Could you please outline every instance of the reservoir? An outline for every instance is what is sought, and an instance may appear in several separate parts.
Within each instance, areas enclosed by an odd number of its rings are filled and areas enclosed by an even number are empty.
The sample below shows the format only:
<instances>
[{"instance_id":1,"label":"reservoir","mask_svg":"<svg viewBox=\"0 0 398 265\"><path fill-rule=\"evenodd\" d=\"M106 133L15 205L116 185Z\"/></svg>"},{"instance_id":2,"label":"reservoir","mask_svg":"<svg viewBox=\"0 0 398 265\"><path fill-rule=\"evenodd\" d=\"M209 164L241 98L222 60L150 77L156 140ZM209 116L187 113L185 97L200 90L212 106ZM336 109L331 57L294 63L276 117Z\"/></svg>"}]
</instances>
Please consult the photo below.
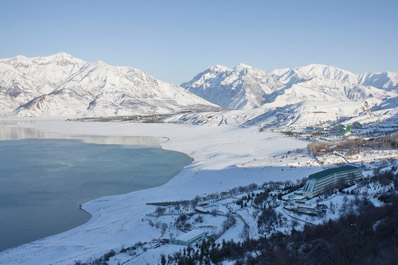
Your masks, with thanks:
<instances>
[{"instance_id":1,"label":"reservoir","mask_svg":"<svg viewBox=\"0 0 398 265\"><path fill-rule=\"evenodd\" d=\"M167 182L193 160L187 155L177 152L160 149L157 145L162 139L139 137L124 137L66 136L40 133L29 129L11 128L0 128L0 251L65 231L82 224L90 220L90 215L79 208L81 204L89 200L109 195L121 194L161 185Z\"/></svg>"}]
</instances>

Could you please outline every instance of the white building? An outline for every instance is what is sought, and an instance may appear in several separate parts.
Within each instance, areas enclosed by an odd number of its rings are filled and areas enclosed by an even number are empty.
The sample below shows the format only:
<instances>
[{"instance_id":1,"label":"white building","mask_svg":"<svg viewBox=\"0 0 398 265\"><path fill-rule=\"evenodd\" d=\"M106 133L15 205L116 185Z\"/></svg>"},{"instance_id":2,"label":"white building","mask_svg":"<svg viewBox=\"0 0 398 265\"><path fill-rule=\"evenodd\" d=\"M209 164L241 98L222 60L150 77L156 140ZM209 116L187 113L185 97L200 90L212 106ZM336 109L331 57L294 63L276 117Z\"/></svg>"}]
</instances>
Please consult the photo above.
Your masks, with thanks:
<instances>
[{"instance_id":1,"label":"white building","mask_svg":"<svg viewBox=\"0 0 398 265\"><path fill-rule=\"evenodd\" d=\"M303 188L303 195L308 198L312 198L328 190L339 187L345 184L349 184L362 177L362 175L357 167L348 165L329 169L319 172L310 175Z\"/></svg>"},{"instance_id":2,"label":"white building","mask_svg":"<svg viewBox=\"0 0 398 265\"><path fill-rule=\"evenodd\" d=\"M207 232L202 230L193 230L189 232L182 235L178 238L173 241L173 244L180 245L187 245L185 246L192 245L199 243L199 245L202 241L207 239Z\"/></svg>"}]
</instances>

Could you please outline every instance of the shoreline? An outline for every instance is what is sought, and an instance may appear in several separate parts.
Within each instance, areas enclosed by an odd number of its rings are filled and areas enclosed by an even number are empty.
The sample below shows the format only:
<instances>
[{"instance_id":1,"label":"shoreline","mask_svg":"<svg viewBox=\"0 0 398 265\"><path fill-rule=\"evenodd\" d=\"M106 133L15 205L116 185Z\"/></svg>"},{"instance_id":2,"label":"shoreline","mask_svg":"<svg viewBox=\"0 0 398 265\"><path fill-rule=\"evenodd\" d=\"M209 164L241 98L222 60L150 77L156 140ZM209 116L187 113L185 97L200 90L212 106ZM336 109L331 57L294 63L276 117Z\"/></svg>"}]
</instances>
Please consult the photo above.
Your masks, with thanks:
<instances>
[{"instance_id":1,"label":"shoreline","mask_svg":"<svg viewBox=\"0 0 398 265\"><path fill-rule=\"evenodd\" d=\"M308 168L296 169L294 173L282 167L258 168L238 168L237 165L259 157L267 157L300 147L304 147L307 143L273 133L260 133L254 128L242 128L234 126L215 127L172 124L95 123L83 123L60 121L37 121L24 126L46 132L60 132L76 135L90 133L96 135L103 135L132 136L143 135L168 138L169 140L160 144L161 148L183 153L194 159L192 163L182 169L179 173L166 183L160 186L125 194L102 197L82 204L81 208L86 211L92 216L88 222L71 230L11 249L0 252L0 263L11 264L69 264L76 260L84 260L101 255L111 249L132 245L139 241L143 242L159 236L158 231L145 227L140 220L148 213L152 212L154 208L144 203L155 200L172 200L191 199L196 195L213 192L224 191L237 186L253 183L261 183L272 180L298 179L308 174Z\"/></svg>"},{"instance_id":2,"label":"shoreline","mask_svg":"<svg viewBox=\"0 0 398 265\"><path fill-rule=\"evenodd\" d=\"M44 133L34 129L29 129L21 127L15 127L10 124L11 127L5 127L0 125L0 141L21 141L30 139L47 140L57 140L78 141L85 144L132 146L135 149L148 148L152 148L160 150L168 151L168 150L161 147L161 143L168 141L170 139L157 137L146 137L126 136L126 138L130 138L126 141L119 141L122 139L112 139L112 136L102 136L98 139L94 139L99 136L89 135L76 135L53 133ZM102 195L85 200L83 200L74 208L86 216L84 221L67 228L64 227L57 232L50 234L46 233L40 238L30 240L20 244L3 249L0 252L8 251L14 248L52 236L63 233L82 225L88 222L92 218L92 214L83 207L84 204L90 201L98 199L107 196L116 196L140 190L144 190L163 185L166 184L162 183L154 186L137 189L135 188L129 191L125 191L110 195ZM172 152L184 155L189 162L188 166L193 160L193 158L181 152L169 151ZM144 141L148 144L143 144L140 140L140 145L137 145L135 140L139 140L142 138L148 138ZM169 179L168 179L166 183L184 168L182 166L181 169ZM3 137L10 133L11 132L13 137Z\"/></svg>"}]
</instances>

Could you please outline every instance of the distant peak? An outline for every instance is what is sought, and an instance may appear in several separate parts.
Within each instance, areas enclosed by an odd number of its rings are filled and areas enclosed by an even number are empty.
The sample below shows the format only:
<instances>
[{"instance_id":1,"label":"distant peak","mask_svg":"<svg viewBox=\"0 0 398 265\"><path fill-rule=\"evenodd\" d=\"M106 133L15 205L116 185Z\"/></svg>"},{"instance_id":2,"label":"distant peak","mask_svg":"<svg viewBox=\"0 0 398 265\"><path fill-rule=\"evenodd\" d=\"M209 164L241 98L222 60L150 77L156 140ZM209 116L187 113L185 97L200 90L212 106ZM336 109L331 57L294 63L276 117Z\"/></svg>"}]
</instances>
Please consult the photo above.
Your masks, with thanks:
<instances>
[{"instance_id":1,"label":"distant peak","mask_svg":"<svg viewBox=\"0 0 398 265\"><path fill-rule=\"evenodd\" d=\"M63 52L61 52L48 56L48 58L61 60L70 59L68 60L75 59L75 57L67 53Z\"/></svg>"},{"instance_id":2,"label":"distant peak","mask_svg":"<svg viewBox=\"0 0 398 265\"><path fill-rule=\"evenodd\" d=\"M28 59L28 58L22 55L18 55L14 57L16 60L23 60Z\"/></svg>"},{"instance_id":3,"label":"distant peak","mask_svg":"<svg viewBox=\"0 0 398 265\"><path fill-rule=\"evenodd\" d=\"M348 71L343 69L335 66L322 64L310 64L308 65L294 68L297 70L303 71L308 73L311 72L325 72L323 71L340 72L345 74L356 75Z\"/></svg>"},{"instance_id":4,"label":"distant peak","mask_svg":"<svg viewBox=\"0 0 398 265\"><path fill-rule=\"evenodd\" d=\"M299 66L301 67L297 67L295 68L302 69L309 69L307 70L314 69L320 69L331 68L334 66L330 66L325 64L307 64L309 65Z\"/></svg>"},{"instance_id":5,"label":"distant peak","mask_svg":"<svg viewBox=\"0 0 398 265\"><path fill-rule=\"evenodd\" d=\"M315 64L309 64L303 67L322 67L320 68L327 67L331 67L329 65L323 64L317 64L313 63Z\"/></svg>"},{"instance_id":6,"label":"distant peak","mask_svg":"<svg viewBox=\"0 0 398 265\"><path fill-rule=\"evenodd\" d=\"M106 63L101 60L100 60L95 63L98 65L108 65Z\"/></svg>"},{"instance_id":7,"label":"distant peak","mask_svg":"<svg viewBox=\"0 0 398 265\"><path fill-rule=\"evenodd\" d=\"M83 63L83 61L67 53L64 52L60 52L49 56L31 58L34 63L45 64L55 63L59 65L66 65L70 64Z\"/></svg>"},{"instance_id":8,"label":"distant peak","mask_svg":"<svg viewBox=\"0 0 398 265\"><path fill-rule=\"evenodd\" d=\"M2 61L6 61L12 64L22 66L27 66L31 63L30 62L29 58L26 57L22 55L17 55L17 56L7 59L2 59Z\"/></svg>"},{"instance_id":9,"label":"distant peak","mask_svg":"<svg viewBox=\"0 0 398 265\"><path fill-rule=\"evenodd\" d=\"M222 65L212 65L214 66L210 66L208 69L211 71L215 72L226 71L231 70L227 67Z\"/></svg>"},{"instance_id":10,"label":"distant peak","mask_svg":"<svg viewBox=\"0 0 398 265\"><path fill-rule=\"evenodd\" d=\"M73 56L67 53L63 52L60 52L53 55L55 57L73 57Z\"/></svg>"},{"instance_id":11,"label":"distant peak","mask_svg":"<svg viewBox=\"0 0 398 265\"><path fill-rule=\"evenodd\" d=\"M16 62L25 62L29 60L28 58L22 55L18 55L14 57L9 59L10 60Z\"/></svg>"},{"instance_id":12,"label":"distant peak","mask_svg":"<svg viewBox=\"0 0 398 265\"><path fill-rule=\"evenodd\" d=\"M236 69L249 69L253 68L253 67L243 63L238 64L235 68Z\"/></svg>"}]
</instances>

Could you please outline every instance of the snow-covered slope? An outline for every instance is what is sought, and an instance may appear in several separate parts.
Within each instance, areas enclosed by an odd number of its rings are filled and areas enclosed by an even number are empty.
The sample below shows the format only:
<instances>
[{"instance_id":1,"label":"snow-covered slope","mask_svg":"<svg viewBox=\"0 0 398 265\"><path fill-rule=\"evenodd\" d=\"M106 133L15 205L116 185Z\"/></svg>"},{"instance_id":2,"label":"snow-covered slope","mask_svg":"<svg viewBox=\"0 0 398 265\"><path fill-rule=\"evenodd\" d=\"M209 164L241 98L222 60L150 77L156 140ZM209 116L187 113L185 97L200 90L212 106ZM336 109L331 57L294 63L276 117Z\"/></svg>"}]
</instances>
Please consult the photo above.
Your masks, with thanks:
<instances>
[{"instance_id":1,"label":"snow-covered slope","mask_svg":"<svg viewBox=\"0 0 398 265\"><path fill-rule=\"evenodd\" d=\"M244 64L240 64L232 69L218 65L210 67L198 75L192 80L181 85L189 91L205 99L226 109L249 109L259 107L263 102L267 95L283 87L283 84L278 81L275 77L265 72Z\"/></svg>"},{"instance_id":2,"label":"snow-covered slope","mask_svg":"<svg viewBox=\"0 0 398 265\"><path fill-rule=\"evenodd\" d=\"M60 53L52 56L31 58L20 56L9 59L0 59L0 114L4 116L12 114L19 116L63 116L67 117L86 116L100 116L162 114L190 111L217 110L218 107L180 87L160 81L140 70L129 67L116 67L108 65L102 62L88 63L64 53Z\"/></svg>"},{"instance_id":3,"label":"snow-covered slope","mask_svg":"<svg viewBox=\"0 0 398 265\"><path fill-rule=\"evenodd\" d=\"M243 99L242 95L257 95L255 104L237 105L231 104L227 106L236 110L211 114L207 113L181 115L179 121L183 120L198 123L222 124L227 123L252 125L257 124L266 127L295 126L300 127L319 124L331 121L335 121L343 117L355 117L360 115L371 116L374 109L382 110L397 108L398 96L396 88L398 73L372 74L358 75L333 66L312 64L302 67L279 69L267 73L244 65L245 71L237 71L244 67L240 65L232 70L222 66L211 67L197 76L193 80L181 85L190 91L224 107L223 103L229 100Z\"/></svg>"},{"instance_id":4,"label":"snow-covered slope","mask_svg":"<svg viewBox=\"0 0 398 265\"><path fill-rule=\"evenodd\" d=\"M384 89L389 91L393 90L397 91L398 89L398 73L390 72L384 72L380 73L365 73L360 75L359 78L359 82L365 85L372 86Z\"/></svg>"},{"instance_id":5,"label":"snow-covered slope","mask_svg":"<svg viewBox=\"0 0 398 265\"><path fill-rule=\"evenodd\" d=\"M71 75L82 67L86 63L65 53L59 53L52 56L45 57L27 58L23 56L19 56L9 59L0 59L0 115L9 114L21 105L41 95L52 92L60 82L64 81Z\"/></svg>"}]
</instances>

